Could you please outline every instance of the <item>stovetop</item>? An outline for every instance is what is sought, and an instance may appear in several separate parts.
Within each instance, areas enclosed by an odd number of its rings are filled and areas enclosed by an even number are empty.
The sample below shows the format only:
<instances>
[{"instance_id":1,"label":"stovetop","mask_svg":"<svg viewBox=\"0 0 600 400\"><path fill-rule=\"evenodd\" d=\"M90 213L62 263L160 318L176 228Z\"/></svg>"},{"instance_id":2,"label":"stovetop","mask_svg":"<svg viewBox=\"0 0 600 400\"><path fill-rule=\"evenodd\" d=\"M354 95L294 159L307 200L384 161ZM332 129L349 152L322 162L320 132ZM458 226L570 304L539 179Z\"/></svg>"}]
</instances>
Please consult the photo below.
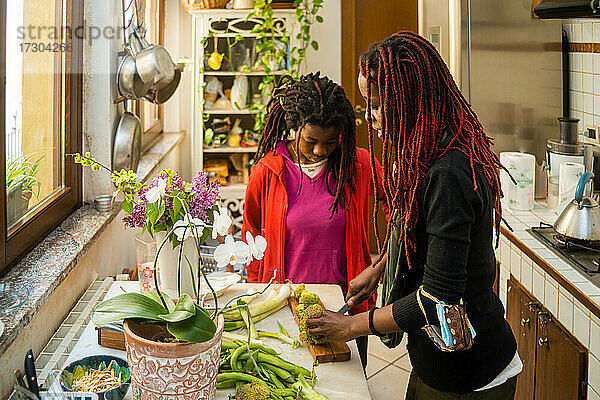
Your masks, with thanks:
<instances>
[{"instance_id":1,"label":"stovetop","mask_svg":"<svg viewBox=\"0 0 600 400\"><path fill-rule=\"evenodd\" d=\"M539 227L534 227L527 230L530 233L554 253L584 275L589 280L600 288L600 243L593 243L582 241L571 240L557 234L554 230L551 225L542 223Z\"/></svg>"}]
</instances>

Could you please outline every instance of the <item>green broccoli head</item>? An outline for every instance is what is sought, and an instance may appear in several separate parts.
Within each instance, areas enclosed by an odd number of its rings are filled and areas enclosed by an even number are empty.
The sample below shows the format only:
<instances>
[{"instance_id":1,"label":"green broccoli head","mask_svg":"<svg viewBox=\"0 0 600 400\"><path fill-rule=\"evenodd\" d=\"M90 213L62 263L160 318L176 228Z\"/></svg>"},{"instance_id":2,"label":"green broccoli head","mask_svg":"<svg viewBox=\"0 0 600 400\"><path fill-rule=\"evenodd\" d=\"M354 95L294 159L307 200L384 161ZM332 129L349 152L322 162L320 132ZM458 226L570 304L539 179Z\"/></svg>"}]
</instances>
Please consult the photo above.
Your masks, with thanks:
<instances>
[{"instance_id":1,"label":"green broccoli head","mask_svg":"<svg viewBox=\"0 0 600 400\"><path fill-rule=\"evenodd\" d=\"M294 295L296 299L299 299L301 295L301 294L305 289L305 285L306 284L302 283L298 285L294 292Z\"/></svg>"},{"instance_id":2,"label":"green broccoli head","mask_svg":"<svg viewBox=\"0 0 600 400\"><path fill-rule=\"evenodd\" d=\"M301 313L297 314L299 322L299 327L300 333L299 338L303 343L308 344L314 344L318 338L308 335L308 331L309 327L307 326L306 322L308 318L317 316L323 311L323 307L317 303L306 307L300 304L296 310L298 313L298 308L302 307Z\"/></svg>"},{"instance_id":3,"label":"green broccoli head","mask_svg":"<svg viewBox=\"0 0 600 400\"><path fill-rule=\"evenodd\" d=\"M260 383L256 381L248 383L241 386L236 390L235 399L238 400L268 400L270 396L269 389Z\"/></svg>"},{"instance_id":4,"label":"green broccoli head","mask_svg":"<svg viewBox=\"0 0 600 400\"><path fill-rule=\"evenodd\" d=\"M304 290L301 294L299 299L299 303L308 306L315 304L319 304L319 297L314 293Z\"/></svg>"}]
</instances>

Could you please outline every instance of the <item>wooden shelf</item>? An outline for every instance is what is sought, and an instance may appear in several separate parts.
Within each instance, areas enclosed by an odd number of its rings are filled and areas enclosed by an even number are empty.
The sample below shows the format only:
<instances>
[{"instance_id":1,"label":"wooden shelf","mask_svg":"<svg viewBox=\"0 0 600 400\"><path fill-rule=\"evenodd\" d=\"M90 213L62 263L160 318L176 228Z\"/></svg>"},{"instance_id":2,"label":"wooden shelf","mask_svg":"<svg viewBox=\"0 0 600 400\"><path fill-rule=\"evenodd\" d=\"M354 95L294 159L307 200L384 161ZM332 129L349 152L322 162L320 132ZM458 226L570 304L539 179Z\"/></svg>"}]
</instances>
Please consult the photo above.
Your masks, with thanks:
<instances>
[{"instance_id":1,"label":"wooden shelf","mask_svg":"<svg viewBox=\"0 0 600 400\"><path fill-rule=\"evenodd\" d=\"M251 111L247 109L241 110L214 110L210 109L212 110L204 110L203 112L204 114L217 115L249 115L257 113L256 111Z\"/></svg>"},{"instance_id":2,"label":"wooden shelf","mask_svg":"<svg viewBox=\"0 0 600 400\"><path fill-rule=\"evenodd\" d=\"M261 72L251 72L247 73L241 72L219 71L211 71L207 72L204 72L203 75L208 76L238 76L242 75L249 76L254 76L277 75L284 75L290 72L287 71L280 71L272 72L271 74L267 74L267 73L263 71Z\"/></svg>"},{"instance_id":3,"label":"wooden shelf","mask_svg":"<svg viewBox=\"0 0 600 400\"><path fill-rule=\"evenodd\" d=\"M257 151L257 147L235 147L223 146L225 147L213 148L204 148L203 151L205 153L254 153Z\"/></svg>"}]
</instances>

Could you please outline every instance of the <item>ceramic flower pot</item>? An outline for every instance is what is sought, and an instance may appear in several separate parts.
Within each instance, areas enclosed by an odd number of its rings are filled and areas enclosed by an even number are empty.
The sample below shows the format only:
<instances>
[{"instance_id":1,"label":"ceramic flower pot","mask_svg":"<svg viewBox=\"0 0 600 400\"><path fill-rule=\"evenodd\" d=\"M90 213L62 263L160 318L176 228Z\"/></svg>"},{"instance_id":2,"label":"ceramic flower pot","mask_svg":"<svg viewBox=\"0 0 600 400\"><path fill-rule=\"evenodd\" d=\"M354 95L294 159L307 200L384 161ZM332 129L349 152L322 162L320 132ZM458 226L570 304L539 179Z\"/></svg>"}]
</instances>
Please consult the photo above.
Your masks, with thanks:
<instances>
[{"instance_id":1,"label":"ceramic flower pot","mask_svg":"<svg viewBox=\"0 0 600 400\"><path fill-rule=\"evenodd\" d=\"M124 328L128 362L131 374L132 393L135 400L211 400L215 398L222 336L224 325L224 317L220 315L217 322L217 329L214 337L209 341L202 343L164 343L153 340L165 335L166 331L164 327L154 324L147 324L141 325L129 320L125 321Z\"/></svg>"}]
</instances>

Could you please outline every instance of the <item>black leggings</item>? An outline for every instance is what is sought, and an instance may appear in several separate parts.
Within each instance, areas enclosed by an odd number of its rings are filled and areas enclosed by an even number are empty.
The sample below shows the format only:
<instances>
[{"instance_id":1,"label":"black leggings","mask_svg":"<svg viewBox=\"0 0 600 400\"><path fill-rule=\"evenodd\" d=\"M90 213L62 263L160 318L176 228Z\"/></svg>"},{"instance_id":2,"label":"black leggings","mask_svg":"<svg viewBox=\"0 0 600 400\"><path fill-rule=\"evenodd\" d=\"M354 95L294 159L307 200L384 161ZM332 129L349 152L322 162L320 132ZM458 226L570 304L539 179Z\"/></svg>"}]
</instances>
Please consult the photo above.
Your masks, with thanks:
<instances>
[{"instance_id":1,"label":"black leggings","mask_svg":"<svg viewBox=\"0 0 600 400\"><path fill-rule=\"evenodd\" d=\"M510 378L504 383L498 386L485 390L461 394L457 394L439 391L423 383L413 370L411 373L406 395L405 400L513 400L515 395L517 376Z\"/></svg>"}]
</instances>

